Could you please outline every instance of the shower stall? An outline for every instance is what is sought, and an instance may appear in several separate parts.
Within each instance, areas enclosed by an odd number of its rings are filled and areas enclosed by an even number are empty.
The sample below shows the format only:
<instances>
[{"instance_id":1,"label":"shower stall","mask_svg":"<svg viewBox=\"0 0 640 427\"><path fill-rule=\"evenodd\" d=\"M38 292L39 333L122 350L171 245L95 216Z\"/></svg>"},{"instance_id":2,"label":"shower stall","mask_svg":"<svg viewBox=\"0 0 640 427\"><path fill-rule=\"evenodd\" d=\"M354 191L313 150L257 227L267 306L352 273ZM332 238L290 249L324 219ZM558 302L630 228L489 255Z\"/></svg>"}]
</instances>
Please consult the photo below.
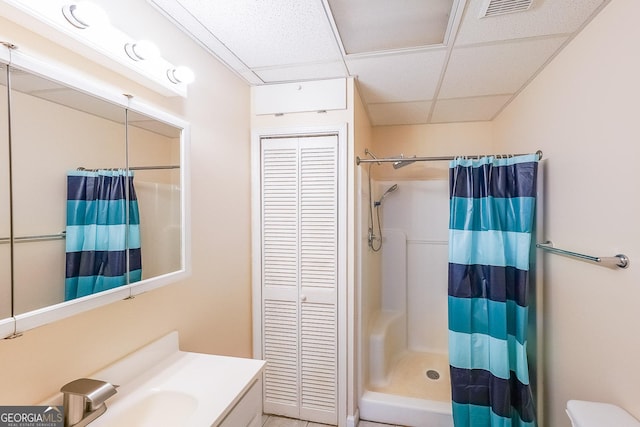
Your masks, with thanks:
<instances>
[{"instance_id":1,"label":"shower stall","mask_svg":"<svg viewBox=\"0 0 640 427\"><path fill-rule=\"evenodd\" d=\"M453 427L448 347L448 284L449 196L448 163L444 161L420 165L422 172L400 175L393 171L417 160L410 157L399 157L395 163L361 165L358 169L358 209L359 233L357 253L358 365L359 419L389 424L410 426ZM539 334L530 332L529 343L532 382L540 399L537 380ZM539 307L530 310L529 323L533 331L540 328ZM541 298L533 269L530 288L534 302ZM380 179L368 176L375 170Z\"/></svg>"},{"instance_id":2,"label":"shower stall","mask_svg":"<svg viewBox=\"0 0 640 427\"><path fill-rule=\"evenodd\" d=\"M390 181L369 179L370 167L360 167L360 212L361 232L359 258L360 351L359 363L360 393L360 418L364 420L405 425L452 426L447 340L447 323L448 189L445 163L438 179Z\"/></svg>"}]
</instances>

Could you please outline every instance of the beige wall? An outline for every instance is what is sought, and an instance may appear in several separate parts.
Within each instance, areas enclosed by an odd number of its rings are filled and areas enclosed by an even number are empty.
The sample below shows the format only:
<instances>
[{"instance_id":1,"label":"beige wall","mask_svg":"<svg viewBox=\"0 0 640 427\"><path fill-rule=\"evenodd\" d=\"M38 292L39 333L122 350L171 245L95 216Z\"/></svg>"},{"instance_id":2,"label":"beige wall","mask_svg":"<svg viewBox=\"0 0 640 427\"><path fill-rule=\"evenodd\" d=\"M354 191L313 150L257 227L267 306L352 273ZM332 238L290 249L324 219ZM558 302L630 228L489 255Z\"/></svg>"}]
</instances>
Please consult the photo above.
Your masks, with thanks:
<instances>
[{"instance_id":1,"label":"beige wall","mask_svg":"<svg viewBox=\"0 0 640 427\"><path fill-rule=\"evenodd\" d=\"M143 30L133 20L138 16L145 16L144 35L160 44L164 56L176 63L190 65L198 79L189 88L188 99L166 98L80 57L0 17L0 39L14 42L26 53L72 66L104 85L134 95L139 99L191 122L192 241L193 275L183 282L29 331L22 338L0 341L0 403L5 405L35 403L57 391L65 382L90 373L173 329L180 332L181 347L186 350L243 356L251 356L250 265L250 209L249 90L247 85L180 32L143 0L105 0L100 2L120 28L135 35ZM128 13L113 15L118 8Z\"/></svg>"},{"instance_id":2,"label":"beige wall","mask_svg":"<svg viewBox=\"0 0 640 427\"><path fill-rule=\"evenodd\" d=\"M491 122L470 122L466 123L392 126L374 127L373 132L373 144L369 147L377 157L394 157L404 153L404 157L419 156L443 156L485 154L493 152L493 126ZM393 169L391 163L387 163L372 169L373 176L379 180L424 179L448 179L448 162L444 162L421 162L397 170Z\"/></svg>"},{"instance_id":3,"label":"beige wall","mask_svg":"<svg viewBox=\"0 0 640 427\"><path fill-rule=\"evenodd\" d=\"M546 160L545 235L560 247L598 256L610 256L623 252L631 258L631 266L626 270L611 270L555 255L546 255L545 299L546 398L548 426L559 427L571 425L563 411L568 399L596 400L618 404L640 419L640 337L636 326L640 323L640 272L637 262L640 258L640 193L637 189L640 130L637 101L640 97L640 58L638 54L640 3L636 0L613 0L560 55L559 55L495 121L496 144L499 149L525 151L543 150Z\"/></svg>"}]
</instances>

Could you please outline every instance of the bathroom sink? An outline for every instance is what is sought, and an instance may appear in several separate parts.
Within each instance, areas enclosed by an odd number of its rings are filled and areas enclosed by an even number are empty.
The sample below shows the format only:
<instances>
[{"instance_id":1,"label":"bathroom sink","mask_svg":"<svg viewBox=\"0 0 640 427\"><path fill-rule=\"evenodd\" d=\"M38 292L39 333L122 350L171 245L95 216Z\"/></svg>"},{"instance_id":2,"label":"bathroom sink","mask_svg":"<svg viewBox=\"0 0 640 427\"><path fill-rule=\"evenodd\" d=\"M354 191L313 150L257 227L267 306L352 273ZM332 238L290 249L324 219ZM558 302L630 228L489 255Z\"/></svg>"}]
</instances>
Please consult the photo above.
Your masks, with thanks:
<instances>
[{"instance_id":1,"label":"bathroom sink","mask_svg":"<svg viewBox=\"0 0 640 427\"><path fill-rule=\"evenodd\" d=\"M90 375L91 378L119 385L117 393L106 400L107 411L90 423L88 427L120 427L124 426L147 427L198 427L248 425L257 426L261 420L262 398L261 374L266 362L258 360L179 351L178 334L173 332L107 367ZM49 405L61 405L61 396L57 395L41 403Z\"/></svg>"},{"instance_id":2,"label":"bathroom sink","mask_svg":"<svg viewBox=\"0 0 640 427\"><path fill-rule=\"evenodd\" d=\"M198 398L184 392L164 390L151 390L149 395L140 399L139 401L125 410L120 412L117 416L109 417L109 424L120 426L130 425L140 427L177 426L188 424L189 420L196 410L198 406Z\"/></svg>"}]
</instances>

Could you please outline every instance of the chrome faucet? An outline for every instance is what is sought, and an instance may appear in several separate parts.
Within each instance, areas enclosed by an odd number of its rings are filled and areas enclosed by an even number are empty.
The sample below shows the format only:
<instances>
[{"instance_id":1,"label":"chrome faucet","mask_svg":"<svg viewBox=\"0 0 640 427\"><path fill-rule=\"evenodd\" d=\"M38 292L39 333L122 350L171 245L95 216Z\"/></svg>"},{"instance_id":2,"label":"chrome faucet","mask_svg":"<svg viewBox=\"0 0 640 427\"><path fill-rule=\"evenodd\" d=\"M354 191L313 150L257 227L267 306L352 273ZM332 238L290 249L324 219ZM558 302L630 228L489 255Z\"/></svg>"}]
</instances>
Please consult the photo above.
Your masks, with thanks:
<instances>
[{"instance_id":1,"label":"chrome faucet","mask_svg":"<svg viewBox=\"0 0 640 427\"><path fill-rule=\"evenodd\" d=\"M81 378L65 384L60 390L63 394L64 418L64 427L83 427L96 419L106 411L106 406L105 401L116 393L117 386L104 381L86 378Z\"/></svg>"}]
</instances>

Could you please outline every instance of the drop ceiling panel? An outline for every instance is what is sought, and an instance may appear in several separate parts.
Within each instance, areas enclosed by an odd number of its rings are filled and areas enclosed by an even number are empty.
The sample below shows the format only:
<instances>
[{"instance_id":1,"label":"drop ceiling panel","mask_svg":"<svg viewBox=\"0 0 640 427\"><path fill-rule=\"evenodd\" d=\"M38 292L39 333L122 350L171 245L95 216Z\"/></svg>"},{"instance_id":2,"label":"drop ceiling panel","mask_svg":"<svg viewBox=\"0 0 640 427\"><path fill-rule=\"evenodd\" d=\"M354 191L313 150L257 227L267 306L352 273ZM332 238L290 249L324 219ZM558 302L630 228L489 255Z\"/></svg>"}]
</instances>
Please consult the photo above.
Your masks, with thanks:
<instances>
[{"instance_id":1,"label":"drop ceiling panel","mask_svg":"<svg viewBox=\"0 0 640 427\"><path fill-rule=\"evenodd\" d=\"M351 75L357 76L362 97L366 103L400 102L409 101L432 100L439 81L447 52L443 48L423 51L407 53L400 55L382 55L357 58L347 57L347 67Z\"/></svg>"},{"instance_id":2,"label":"drop ceiling panel","mask_svg":"<svg viewBox=\"0 0 640 427\"><path fill-rule=\"evenodd\" d=\"M251 85L355 77L371 121L375 125L492 120L497 112L534 77L549 60L611 0L534 0L528 10L480 19L484 0L147 0Z\"/></svg>"},{"instance_id":3,"label":"drop ceiling panel","mask_svg":"<svg viewBox=\"0 0 640 427\"><path fill-rule=\"evenodd\" d=\"M189 10L222 43L250 68L310 62L337 61L341 59L341 53L321 1L280 0L276 1L238 0L228 1L180 0L181 4Z\"/></svg>"},{"instance_id":4,"label":"drop ceiling panel","mask_svg":"<svg viewBox=\"0 0 640 427\"><path fill-rule=\"evenodd\" d=\"M183 5L174 0L149 0L163 13L180 28L212 53L230 68L241 74L248 68L240 59L219 40L215 36L200 20L193 15L194 11L186 9Z\"/></svg>"},{"instance_id":5,"label":"drop ceiling panel","mask_svg":"<svg viewBox=\"0 0 640 427\"><path fill-rule=\"evenodd\" d=\"M338 62L305 64L296 66L259 69L255 69L255 73L260 77L263 82L268 83L297 81L316 80L328 79L349 76L343 61Z\"/></svg>"},{"instance_id":6,"label":"drop ceiling panel","mask_svg":"<svg viewBox=\"0 0 640 427\"><path fill-rule=\"evenodd\" d=\"M373 104L369 104L368 109L369 115L372 125L376 126L385 125L403 125L425 123L429 113L432 103L429 101L423 101L419 102L393 103Z\"/></svg>"},{"instance_id":7,"label":"drop ceiling panel","mask_svg":"<svg viewBox=\"0 0 640 427\"><path fill-rule=\"evenodd\" d=\"M444 80L439 94L440 98L456 98L489 95L494 94L512 94L516 92L535 74L566 40L566 36L553 38L537 39L468 48L455 48L452 53Z\"/></svg>"},{"instance_id":8,"label":"drop ceiling panel","mask_svg":"<svg viewBox=\"0 0 640 427\"><path fill-rule=\"evenodd\" d=\"M512 95L501 95L497 96L491 96L467 98L437 100L432 117L430 122L437 123L459 122L470 121L485 121L492 120L512 97Z\"/></svg>"},{"instance_id":9,"label":"drop ceiling panel","mask_svg":"<svg viewBox=\"0 0 640 427\"><path fill-rule=\"evenodd\" d=\"M454 1L450 0L404 0L400 2L384 0L328 0L342 43L347 54L370 52L442 44Z\"/></svg>"},{"instance_id":10,"label":"drop ceiling panel","mask_svg":"<svg viewBox=\"0 0 640 427\"><path fill-rule=\"evenodd\" d=\"M484 1L469 1L456 40L456 46L496 41L556 34L568 34L578 30L581 26L605 0L535 0L529 10L522 12L484 18L479 18Z\"/></svg>"}]
</instances>

